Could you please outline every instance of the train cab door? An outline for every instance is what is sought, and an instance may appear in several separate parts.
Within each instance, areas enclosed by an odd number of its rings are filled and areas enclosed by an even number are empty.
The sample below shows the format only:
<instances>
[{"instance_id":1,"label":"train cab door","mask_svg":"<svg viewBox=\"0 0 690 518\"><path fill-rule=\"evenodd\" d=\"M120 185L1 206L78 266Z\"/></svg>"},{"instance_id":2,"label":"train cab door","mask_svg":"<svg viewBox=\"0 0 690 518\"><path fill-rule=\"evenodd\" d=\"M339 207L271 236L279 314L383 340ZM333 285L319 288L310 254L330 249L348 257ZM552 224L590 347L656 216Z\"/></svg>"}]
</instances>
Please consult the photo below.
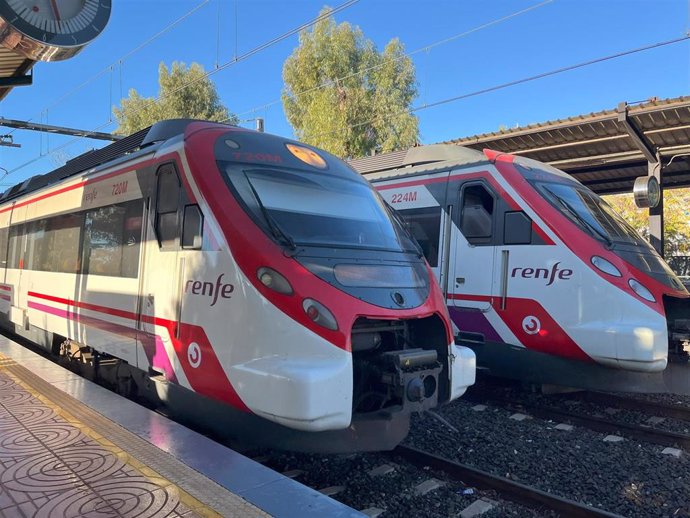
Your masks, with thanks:
<instances>
[{"instance_id":1,"label":"train cab door","mask_svg":"<svg viewBox=\"0 0 690 518\"><path fill-rule=\"evenodd\" d=\"M182 186L174 164L168 163L158 167L152 195L149 199L146 215L140 284L138 331L137 335L138 343L145 355L137 359L138 367L145 371L154 371L169 376L173 375L172 359L176 357L174 345L181 306L181 273L178 258L180 242L179 233L181 215L180 206Z\"/></svg>"},{"instance_id":2,"label":"train cab door","mask_svg":"<svg viewBox=\"0 0 690 518\"><path fill-rule=\"evenodd\" d=\"M452 275L449 284L449 298L453 300L452 306L458 310L460 315L472 321L472 313L490 311L495 298L494 274L497 250L496 241L496 219L497 197L493 189L483 180L471 180L462 183L457 194L457 209L453 218L453 223L459 230L452 237L452 254L450 268Z\"/></svg>"}]
</instances>

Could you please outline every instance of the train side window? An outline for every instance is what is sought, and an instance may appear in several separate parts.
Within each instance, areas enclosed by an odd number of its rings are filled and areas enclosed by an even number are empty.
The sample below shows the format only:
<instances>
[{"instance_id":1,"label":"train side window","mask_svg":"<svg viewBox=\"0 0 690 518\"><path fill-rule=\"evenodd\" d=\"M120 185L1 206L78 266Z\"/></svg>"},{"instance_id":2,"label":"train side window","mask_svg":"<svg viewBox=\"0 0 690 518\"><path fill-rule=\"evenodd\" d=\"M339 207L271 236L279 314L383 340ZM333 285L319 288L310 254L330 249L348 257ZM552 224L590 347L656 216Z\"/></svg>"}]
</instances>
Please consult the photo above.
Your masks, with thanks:
<instances>
[{"instance_id":1,"label":"train side window","mask_svg":"<svg viewBox=\"0 0 690 518\"><path fill-rule=\"evenodd\" d=\"M427 208L406 209L399 211L407 224L408 230L417 241L423 251L424 255L430 266L434 267L438 266L438 256L440 232L441 211L441 207L429 207Z\"/></svg>"},{"instance_id":2,"label":"train side window","mask_svg":"<svg viewBox=\"0 0 690 518\"><path fill-rule=\"evenodd\" d=\"M530 244L532 240L532 220L522 211L510 211L504 213L504 238L503 243L509 245Z\"/></svg>"},{"instance_id":3,"label":"train side window","mask_svg":"<svg viewBox=\"0 0 690 518\"><path fill-rule=\"evenodd\" d=\"M143 200L136 200L130 202L103 207L87 212L85 222L85 241L84 248L85 266L84 271L89 274L133 278L137 278L139 258L143 205Z\"/></svg>"},{"instance_id":4,"label":"train side window","mask_svg":"<svg viewBox=\"0 0 690 518\"><path fill-rule=\"evenodd\" d=\"M66 214L42 220L32 222L28 239L28 263L25 267L32 270L67 273L77 273L80 268L79 255L84 214Z\"/></svg>"},{"instance_id":5,"label":"train side window","mask_svg":"<svg viewBox=\"0 0 690 518\"><path fill-rule=\"evenodd\" d=\"M144 208L143 199L124 204L126 210L124 218L123 240L122 277L137 278L138 272L142 233L143 211Z\"/></svg>"},{"instance_id":6,"label":"train side window","mask_svg":"<svg viewBox=\"0 0 690 518\"><path fill-rule=\"evenodd\" d=\"M480 184L471 184L463 187L462 192L460 229L463 234L471 244L491 244L493 233L493 217L495 202L494 197L484 185Z\"/></svg>"},{"instance_id":7,"label":"train side window","mask_svg":"<svg viewBox=\"0 0 690 518\"><path fill-rule=\"evenodd\" d=\"M201 250L203 243L203 216L198 205L185 205L183 220L182 240L181 247L184 249Z\"/></svg>"},{"instance_id":8,"label":"train side window","mask_svg":"<svg viewBox=\"0 0 690 518\"><path fill-rule=\"evenodd\" d=\"M26 224L27 231L26 232L27 236L26 253L24 259L24 268L28 270L42 270L42 260L41 255L43 251L48 249L46 242L48 241L46 231L47 220L40 220L32 221Z\"/></svg>"},{"instance_id":9,"label":"train side window","mask_svg":"<svg viewBox=\"0 0 690 518\"><path fill-rule=\"evenodd\" d=\"M24 256L24 224L19 224L10 227L9 238L9 252L8 267L18 269L24 267L23 254Z\"/></svg>"},{"instance_id":10,"label":"train side window","mask_svg":"<svg viewBox=\"0 0 690 518\"><path fill-rule=\"evenodd\" d=\"M9 228L5 227L5 228L0 229L0 267L4 268L7 267L8 255Z\"/></svg>"},{"instance_id":11,"label":"train side window","mask_svg":"<svg viewBox=\"0 0 690 518\"><path fill-rule=\"evenodd\" d=\"M160 167L158 171L158 179L156 205L156 214L155 223L156 233L161 249L166 250L175 249L177 245L177 239L179 234L178 217L178 210L180 198L181 188L180 182L176 170L172 164L167 164Z\"/></svg>"}]
</instances>

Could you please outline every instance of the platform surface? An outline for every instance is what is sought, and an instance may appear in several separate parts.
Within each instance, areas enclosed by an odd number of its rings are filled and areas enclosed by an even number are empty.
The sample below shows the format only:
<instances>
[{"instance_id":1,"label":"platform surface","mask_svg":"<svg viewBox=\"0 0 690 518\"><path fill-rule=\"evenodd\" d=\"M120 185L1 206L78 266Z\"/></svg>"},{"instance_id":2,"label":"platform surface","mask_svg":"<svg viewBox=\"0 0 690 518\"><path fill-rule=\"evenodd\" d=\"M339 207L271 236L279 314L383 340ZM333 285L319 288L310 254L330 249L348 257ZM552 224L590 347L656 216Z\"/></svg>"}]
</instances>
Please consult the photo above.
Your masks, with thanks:
<instances>
[{"instance_id":1,"label":"platform surface","mask_svg":"<svg viewBox=\"0 0 690 518\"><path fill-rule=\"evenodd\" d=\"M357 512L271 470L160 415L123 398L60 367L0 335L0 516L5 517L184 517L347 516L363 516Z\"/></svg>"}]
</instances>

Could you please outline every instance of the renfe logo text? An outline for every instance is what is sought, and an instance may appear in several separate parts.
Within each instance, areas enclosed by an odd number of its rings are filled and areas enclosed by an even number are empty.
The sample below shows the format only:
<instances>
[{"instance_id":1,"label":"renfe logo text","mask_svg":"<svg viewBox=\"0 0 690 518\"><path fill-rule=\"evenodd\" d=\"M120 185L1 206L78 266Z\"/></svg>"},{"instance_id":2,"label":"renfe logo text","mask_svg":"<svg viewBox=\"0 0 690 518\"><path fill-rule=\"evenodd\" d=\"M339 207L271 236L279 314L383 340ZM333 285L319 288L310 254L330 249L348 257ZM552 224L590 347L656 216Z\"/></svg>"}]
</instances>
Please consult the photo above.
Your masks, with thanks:
<instances>
[{"instance_id":1,"label":"renfe logo text","mask_svg":"<svg viewBox=\"0 0 690 518\"><path fill-rule=\"evenodd\" d=\"M556 279L563 280L569 280L573 274L573 270L569 269L558 269L560 262L556 262L550 269L544 268L520 267L513 268L511 275L512 278L519 277L533 279L545 279L548 281L546 286L551 286Z\"/></svg>"},{"instance_id":2,"label":"renfe logo text","mask_svg":"<svg viewBox=\"0 0 690 518\"><path fill-rule=\"evenodd\" d=\"M231 295L234 290L234 285L227 283L222 283L223 274L221 273L218 277L215 283L209 282L204 282L197 280L187 280L185 287L185 294L190 292L195 295L209 296L212 300L211 306L215 306L219 296L225 299L231 298Z\"/></svg>"}]
</instances>

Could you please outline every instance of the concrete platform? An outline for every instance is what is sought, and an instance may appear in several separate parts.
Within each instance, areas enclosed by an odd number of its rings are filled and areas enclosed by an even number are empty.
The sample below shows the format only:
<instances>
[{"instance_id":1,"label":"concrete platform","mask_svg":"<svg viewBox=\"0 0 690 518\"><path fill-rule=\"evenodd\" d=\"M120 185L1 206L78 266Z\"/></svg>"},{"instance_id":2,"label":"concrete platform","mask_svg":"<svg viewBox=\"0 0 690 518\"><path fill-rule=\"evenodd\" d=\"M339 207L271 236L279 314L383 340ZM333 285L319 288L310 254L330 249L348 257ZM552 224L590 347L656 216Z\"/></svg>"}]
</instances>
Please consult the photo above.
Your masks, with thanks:
<instances>
[{"instance_id":1,"label":"concrete platform","mask_svg":"<svg viewBox=\"0 0 690 518\"><path fill-rule=\"evenodd\" d=\"M129 516L144 517L264 517L269 516L302 517L354 517L362 514L263 466L187 428L115 394L56 365L5 337L0 336L0 517L81 517L96 518Z\"/></svg>"}]
</instances>

